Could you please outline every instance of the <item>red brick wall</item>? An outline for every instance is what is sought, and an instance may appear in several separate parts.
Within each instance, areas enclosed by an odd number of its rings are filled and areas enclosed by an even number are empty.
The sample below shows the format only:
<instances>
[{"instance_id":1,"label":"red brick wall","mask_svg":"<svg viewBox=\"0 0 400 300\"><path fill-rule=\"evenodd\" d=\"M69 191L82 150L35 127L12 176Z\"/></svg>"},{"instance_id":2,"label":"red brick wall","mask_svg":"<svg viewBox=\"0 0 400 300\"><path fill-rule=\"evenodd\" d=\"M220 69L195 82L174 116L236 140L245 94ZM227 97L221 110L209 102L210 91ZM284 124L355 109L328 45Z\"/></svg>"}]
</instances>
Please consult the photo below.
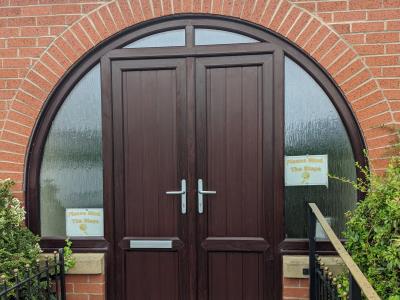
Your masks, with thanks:
<instances>
[{"instance_id":1,"label":"red brick wall","mask_svg":"<svg viewBox=\"0 0 400 300\"><path fill-rule=\"evenodd\" d=\"M116 0L109 1L89 0L0 0L0 178L12 177L17 183L16 190L17 196L23 198L22 189L24 162L28 141L34 124L45 100L59 79L79 57L106 38L127 27L158 16L184 12L197 12L229 15L260 24L277 32L301 47L328 71L343 91L361 125L375 169L384 171L387 155L386 151L396 136L379 125L400 123L400 0L340 0L336 1L288 0Z\"/></svg>"},{"instance_id":2,"label":"red brick wall","mask_svg":"<svg viewBox=\"0 0 400 300\"><path fill-rule=\"evenodd\" d=\"M105 300L105 280L104 275L100 274L101 275L67 275L66 282L67 300Z\"/></svg>"},{"instance_id":3,"label":"red brick wall","mask_svg":"<svg viewBox=\"0 0 400 300\"><path fill-rule=\"evenodd\" d=\"M385 146L392 142L395 136L375 127L383 123L400 123L400 0L359 0L337 1L321 1L293 0L291 2L305 9L322 20L330 27L354 50L355 54L362 59L358 62L353 62L354 70L349 69L335 78L338 82L338 77L348 77L347 84L341 85L352 104L353 109L360 112L356 115L363 126L365 136L367 140L370 154L375 159L374 167L378 169L384 169L387 152ZM354 99L362 89L365 96L355 100ZM349 89L353 89L357 85L361 87L349 93ZM371 75L375 83L367 82ZM337 61L340 69L341 57ZM360 61L364 66L359 65Z\"/></svg>"},{"instance_id":4,"label":"red brick wall","mask_svg":"<svg viewBox=\"0 0 400 300\"><path fill-rule=\"evenodd\" d=\"M300 279L294 278L284 278L283 281L284 290L283 291L283 300L304 300L309 299L309 280L304 278Z\"/></svg>"}]
</instances>

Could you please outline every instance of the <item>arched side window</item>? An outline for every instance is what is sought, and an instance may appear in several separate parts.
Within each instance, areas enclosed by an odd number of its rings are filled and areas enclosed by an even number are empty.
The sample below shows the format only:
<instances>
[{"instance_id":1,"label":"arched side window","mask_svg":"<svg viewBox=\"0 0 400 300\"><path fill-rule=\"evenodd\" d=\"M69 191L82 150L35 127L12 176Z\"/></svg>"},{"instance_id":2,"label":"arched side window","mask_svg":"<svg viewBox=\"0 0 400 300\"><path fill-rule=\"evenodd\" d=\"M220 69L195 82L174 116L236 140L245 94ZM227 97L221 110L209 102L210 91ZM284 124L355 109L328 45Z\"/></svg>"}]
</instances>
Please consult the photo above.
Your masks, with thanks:
<instances>
[{"instance_id":1,"label":"arched side window","mask_svg":"<svg viewBox=\"0 0 400 300\"><path fill-rule=\"evenodd\" d=\"M189 36L186 20L180 20L184 27L162 31L159 27L144 34L139 30L136 37L132 32L120 40L116 39L90 59L90 67L85 70L79 68L80 79L75 81L68 94L62 96L63 101L53 118L50 129L38 127L38 131L42 131L48 133L41 146L33 142L31 147L42 147L42 152L37 154L41 162L38 182L38 192L28 189L28 196L35 193L38 203L31 205L33 214L38 220L30 218L31 225L38 221L37 232L43 237L63 239L67 234L66 214L68 209L101 209L106 205L103 200L102 119L100 57L112 49L122 48L177 47L257 43L262 42L274 43L291 53L282 60L284 99L284 113L282 122L284 135L284 156L328 155L328 173L353 179L357 176L354 164L361 151L359 140L355 142L354 137L358 134L361 141L358 129L349 134L350 124L356 124L354 119L350 120L351 112L337 92L334 98L305 68L290 58L296 50L293 46L271 34L250 26L233 24L231 28L224 30L219 27L206 27L210 20L189 23L192 31ZM353 208L357 200L357 193L349 187L330 179L327 186L281 186L284 193L284 218L286 238L306 238L306 219L305 202L313 201L317 203L337 233L342 232L344 224L344 213ZM31 182L35 182L32 176L37 173L31 171L27 175ZM100 230L93 237L102 237L104 232ZM339 111L337 101L343 101ZM51 97L48 105L52 106ZM341 115L346 110L346 116ZM188 40L188 36L194 40Z\"/></svg>"},{"instance_id":2,"label":"arched side window","mask_svg":"<svg viewBox=\"0 0 400 300\"><path fill-rule=\"evenodd\" d=\"M70 92L54 119L45 144L40 174L41 236L66 236L66 213L68 209L85 208L103 208L103 175L102 152L101 103L100 69L99 63L83 77ZM102 236L104 232L100 230L98 235Z\"/></svg>"},{"instance_id":3,"label":"arched side window","mask_svg":"<svg viewBox=\"0 0 400 300\"><path fill-rule=\"evenodd\" d=\"M327 155L328 163L328 173L353 180L355 180L356 176L355 163L352 147L345 127L337 111L328 96L313 78L303 69L290 58L285 58L285 153L286 157L313 155ZM350 186L329 178L327 185L303 186L285 186L285 205L286 237L291 238L304 238L307 233L307 225L306 202L315 202L324 213L328 221L338 235L344 230L344 214L355 207L357 199L357 192ZM322 235L320 228L316 234Z\"/></svg>"}]
</instances>

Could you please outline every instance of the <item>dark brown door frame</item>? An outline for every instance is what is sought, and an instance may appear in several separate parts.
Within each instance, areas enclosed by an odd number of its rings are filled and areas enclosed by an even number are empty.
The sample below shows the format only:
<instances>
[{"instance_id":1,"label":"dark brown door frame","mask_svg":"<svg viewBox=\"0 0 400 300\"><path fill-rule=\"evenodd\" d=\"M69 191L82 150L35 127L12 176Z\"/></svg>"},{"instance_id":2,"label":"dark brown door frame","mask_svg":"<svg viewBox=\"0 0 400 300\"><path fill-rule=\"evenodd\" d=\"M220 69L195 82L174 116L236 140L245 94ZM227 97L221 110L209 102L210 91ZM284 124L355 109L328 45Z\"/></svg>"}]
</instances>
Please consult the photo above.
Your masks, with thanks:
<instances>
[{"instance_id":1,"label":"dark brown door frame","mask_svg":"<svg viewBox=\"0 0 400 300\"><path fill-rule=\"evenodd\" d=\"M274 80L267 86L273 89L274 97L273 113L274 117L272 121L274 130L272 145L274 156L274 176L269 178L273 181L273 206L275 210L274 217L275 226L273 235L273 244L271 248L271 255L275 257L273 271L274 298L281 298L281 277L282 271L279 244L283 239L283 213L281 217L278 212L283 212L283 203L282 199L283 191L283 99L283 51L274 45L265 43L241 45L203 46L192 48L175 47L159 49L120 49L111 51L101 58L103 118L103 137L112 142L104 143L103 148L104 171L107 175L104 179L104 197L105 205L105 223L110 225L106 234L114 239L108 242L115 245L115 235L116 231L115 220L109 219L116 208L115 200L116 181L121 181L120 174L115 173L114 158L115 154L113 147L115 140L113 125L112 88L111 82L112 78L112 61L135 60L162 58L179 58L185 57L187 62L187 70L189 81L187 87L187 101L188 109L194 112L195 108L195 69L194 65L196 57L207 57L266 54L273 54L273 72ZM110 247L108 255L108 297L112 299L117 292L115 289L117 281L121 281L124 276L116 271L116 248ZM187 176L189 187L189 199L197 199L196 190L197 171L189 167ZM189 284L191 299L196 299L196 291L198 287L198 283L192 280ZM187 125L189 136L194 136L196 123L194 119L189 119ZM188 139L188 152L195 154L196 144L196 139ZM198 250L195 246L189 250L190 261L193 262ZM188 201L188 210L196 213L196 201ZM195 155L188 155L188 166L196 166ZM192 223L190 229L194 228L196 218L191 218L188 222ZM190 266L190 270L196 270L196 266ZM196 234L194 231L188 234ZM192 273L191 279L195 278Z\"/></svg>"},{"instance_id":2,"label":"dark brown door frame","mask_svg":"<svg viewBox=\"0 0 400 300\"><path fill-rule=\"evenodd\" d=\"M283 64L283 54L296 62L310 74L327 94L337 110L345 126L351 142L356 160L363 164L367 163L363 153L365 145L360 127L351 109L339 87L335 83L327 72L312 58L299 47L268 29L258 25L231 17L202 14L182 14L153 19L128 28L106 40L83 56L59 81L45 103L33 130L33 133L29 142L25 167L24 189L26 197L27 224L33 232L40 235L40 196L39 192L40 178L40 170L45 142L53 120L68 94L79 80L108 53L144 36L158 32L186 27L187 39L187 47L193 47L193 27L204 27L231 31L247 35L260 41L264 41L281 50L282 55L275 55L275 59ZM113 243L112 230L106 226L104 238L81 238L73 239L74 252L106 252L107 274L114 274L112 264L108 264L108 258L113 256L112 250L108 246ZM308 250L308 242L304 239L295 239L285 240L279 239L281 254L306 254ZM41 240L41 247L46 251L52 251L64 245L64 237L46 237ZM112 133L103 129L103 151L109 151L112 144ZM111 190L107 190L107 182L113 177L113 173L104 175L104 199L109 199ZM276 84L283 84L283 67L275 71ZM317 245L318 251L330 252L331 248L327 243L321 242ZM104 109L103 116L106 124L111 116L106 102L102 104ZM104 201L104 211L112 211L114 204ZM276 208L277 215L283 215L283 203ZM274 140L283 140L283 133L276 133ZM274 119L276 126L283 126L284 120ZM282 174L277 174L274 179L280 182ZM276 236L283 237L284 226ZM106 165L110 162L104 161L104 167L110 170L111 166ZM277 106L276 115L283 115ZM101 62L107 67L108 59ZM107 93L107 87L104 87L102 93ZM275 150L283 154L283 148ZM275 195L279 198L283 200L283 195ZM187 73L194 72L189 67ZM283 94L276 97L283 99ZM190 56L187 60L194 60ZM188 89L188 95L192 94ZM113 292L109 289L107 293Z\"/></svg>"},{"instance_id":3,"label":"dark brown door frame","mask_svg":"<svg viewBox=\"0 0 400 300\"><path fill-rule=\"evenodd\" d=\"M24 188L26 196L27 224L34 233L40 235L40 206L39 199L40 169L45 142L53 120L68 94L75 85L92 67L98 63L102 57L114 49L118 49L133 41L153 33L186 27L187 37L187 47L193 47L193 27L203 27L227 30L247 35L258 40L266 42L283 51L284 55L291 58L310 74L327 94L337 110L344 124L352 144L356 161L365 164L367 163L363 153L365 145L360 127L349 105L345 100L340 88L336 85L328 73L300 48L269 30L258 25L231 17L202 14L181 14L181 15L161 17L144 22L126 29L106 40L83 56L60 80L46 101L37 122L34 127L32 136L29 143L25 168ZM94 251L103 252L107 251L110 237L105 232L105 238L91 238L73 239L75 251ZM289 239L281 243L282 253L303 254L307 253L308 243L306 239ZM41 240L41 247L48 252L61 247L64 243L64 237L46 237ZM331 249L327 243L319 242L318 249L325 251ZM104 144L110 142L104 137ZM281 78L283 81L283 70Z\"/></svg>"}]
</instances>

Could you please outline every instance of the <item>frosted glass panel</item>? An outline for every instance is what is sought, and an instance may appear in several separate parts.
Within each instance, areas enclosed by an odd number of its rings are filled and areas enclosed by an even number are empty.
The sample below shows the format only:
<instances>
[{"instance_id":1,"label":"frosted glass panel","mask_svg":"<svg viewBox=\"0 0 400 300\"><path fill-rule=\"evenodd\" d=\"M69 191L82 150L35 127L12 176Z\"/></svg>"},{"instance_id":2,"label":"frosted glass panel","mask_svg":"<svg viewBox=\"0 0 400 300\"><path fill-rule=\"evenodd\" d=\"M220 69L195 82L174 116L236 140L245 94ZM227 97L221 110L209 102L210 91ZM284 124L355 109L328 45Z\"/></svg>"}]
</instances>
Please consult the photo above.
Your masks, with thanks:
<instances>
[{"instance_id":1,"label":"frosted glass panel","mask_svg":"<svg viewBox=\"0 0 400 300\"><path fill-rule=\"evenodd\" d=\"M287 57L285 63L285 155L292 156L299 155L328 154L328 173L342 176L355 180L356 172L354 165L354 157L348 135L342 122L335 108L328 97L315 80L298 65ZM307 221L306 202L315 202L331 224L336 233L340 234L344 228L344 213L354 208L357 200L357 194L351 186L329 179L329 186L297 186L285 188L285 212L286 234L288 238L299 238L306 237Z\"/></svg>"},{"instance_id":2,"label":"frosted glass panel","mask_svg":"<svg viewBox=\"0 0 400 300\"><path fill-rule=\"evenodd\" d=\"M244 35L232 32L220 30L212 29L197 28L195 31L195 45L209 45L228 44L251 43L255 43L259 41Z\"/></svg>"},{"instance_id":3,"label":"frosted glass panel","mask_svg":"<svg viewBox=\"0 0 400 300\"><path fill-rule=\"evenodd\" d=\"M125 48L137 48L160 47L184 46L185 46L185 29L177 29L179 30L174 30L157 33L143 38L136 41L124 47Z\"/></svg>"},{"instance_id":4,"label":"frosted glass panel","mask_svg":"<svg viewBox=\"0 0 400 300\"><path fill-rule=\"evenodd\" d=\"M52 125L45 145L40 177L41 232L43 236L66 236L65 213L66 208L103 208L102 150L101 109L100 65L97 65L80 80L70 93L61 107Z\"/></svg>"}]
</instances>

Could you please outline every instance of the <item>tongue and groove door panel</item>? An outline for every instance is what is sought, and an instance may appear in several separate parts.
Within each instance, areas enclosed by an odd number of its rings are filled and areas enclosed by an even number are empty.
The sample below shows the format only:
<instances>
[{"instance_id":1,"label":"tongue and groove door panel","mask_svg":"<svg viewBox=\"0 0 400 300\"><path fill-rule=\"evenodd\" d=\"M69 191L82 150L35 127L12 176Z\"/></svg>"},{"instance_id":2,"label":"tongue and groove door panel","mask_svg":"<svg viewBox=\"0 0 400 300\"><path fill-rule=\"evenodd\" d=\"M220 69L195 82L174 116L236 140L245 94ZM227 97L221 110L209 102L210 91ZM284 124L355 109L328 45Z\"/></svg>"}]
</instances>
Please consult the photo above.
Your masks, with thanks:
<instances>
[{"instance_id":1,"label":"tongue and groove door panel","mask_svg":"<svg viewBox=\"0 0 400 300\"><path fill-rule=\"evenodd\" d=\"M115 233L116 299L183 300L244 300L273 299L274 258L273 253L273 158L273 54L196 57L187 58L111 59L114 187ZM182 212L181 196L165 195L166 191L181 190L181 179L187 179L187 212ZM203 190L215 190L216 194L204 194L204 209L199 209L197 179L203 179Z\"/></svg>"},{"instance_id":2,"label":"tongue and groove door panel","mask_svg":"<svg viewBox=\"0 0 400 300\"><path fill-rule=\"evenodd\" d=\"M186 215L182 214L181 199L178 195L166 195L166 191L180 190L181 179L186 178L187 167L186 150L186 67L184 59L155 59L147 60L112 61L112 80L114 139L114 161L116 172L115 183L116 197L116 240L118 244L116 251L118 268L123 274L117 291L120 295L120 299L156 300L163 299L167 300L188 299L187 290L187 269L186 252L188 240L186 229Z\"/></svg>"},{"instance_id":3,"label":"tongue and groove door panel","mask_svg":"<svg viewBox=\"0 0 400 300\"><path fill-rule=\"evenodd\" d=\"M196 62L196 78L197 166L198 178L203 179L205 190L216 191L215 195L204 195L204 212L198 215L198 240L199 300L242 300L273 299L271 282L273 267L271 251L273 227L272 150L272 133L273 115L272 111L273 85L273 55L249 55L243 56L198 58Z\"/></svg>"}]
</instances>

